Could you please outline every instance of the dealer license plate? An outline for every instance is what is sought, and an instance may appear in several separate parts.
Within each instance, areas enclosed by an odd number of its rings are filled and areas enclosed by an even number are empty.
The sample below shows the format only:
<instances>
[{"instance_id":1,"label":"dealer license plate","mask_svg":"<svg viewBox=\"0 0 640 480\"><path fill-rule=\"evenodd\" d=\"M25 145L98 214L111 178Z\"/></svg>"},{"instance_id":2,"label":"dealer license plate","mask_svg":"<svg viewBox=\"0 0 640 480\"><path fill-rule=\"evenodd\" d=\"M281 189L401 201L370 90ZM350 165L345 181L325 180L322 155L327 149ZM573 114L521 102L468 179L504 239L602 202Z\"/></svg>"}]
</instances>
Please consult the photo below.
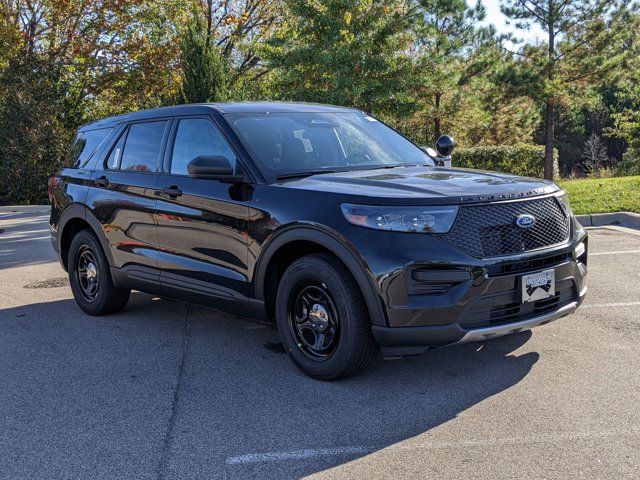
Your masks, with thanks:
<instances>
[{"instance_id":1,"label":"dealer license plate","mask_svg":"<svg viewBox=\"0 0 640 480\"><path fill-rule=\"evenodd\" d=\"M532 302L551 297L555 294L555 271L552 269L544 271L522 276L522 302L525 303Z\"/></svg>"}]
</instances>

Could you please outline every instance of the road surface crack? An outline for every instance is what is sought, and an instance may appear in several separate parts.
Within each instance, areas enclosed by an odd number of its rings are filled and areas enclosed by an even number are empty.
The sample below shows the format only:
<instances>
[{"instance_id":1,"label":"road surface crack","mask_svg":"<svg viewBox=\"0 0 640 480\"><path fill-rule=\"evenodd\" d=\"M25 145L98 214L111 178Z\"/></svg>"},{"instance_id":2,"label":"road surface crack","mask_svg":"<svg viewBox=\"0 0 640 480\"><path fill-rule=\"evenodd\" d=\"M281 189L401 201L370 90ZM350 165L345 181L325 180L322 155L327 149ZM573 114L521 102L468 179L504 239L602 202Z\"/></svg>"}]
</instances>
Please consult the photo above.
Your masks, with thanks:
<instances>
[{"instance_id":1,"label":"road surface crack","mask_svg":"<svg viewBox=\"0 0 640 480\"><path fill-rule=\"evenodd\" d=\"M184 373L186 366L188 348L190 336L190 324L191 306L187 305L185 317L183 336L183 342L182 349L175 387L174 386L171 408L171 412L166 432L165 432L160 460L157 473L157 479L162 480L168 477L169 459L175 430L179 399L181 391L183 387L184 379Z\"/></svg>"}]
</instances>

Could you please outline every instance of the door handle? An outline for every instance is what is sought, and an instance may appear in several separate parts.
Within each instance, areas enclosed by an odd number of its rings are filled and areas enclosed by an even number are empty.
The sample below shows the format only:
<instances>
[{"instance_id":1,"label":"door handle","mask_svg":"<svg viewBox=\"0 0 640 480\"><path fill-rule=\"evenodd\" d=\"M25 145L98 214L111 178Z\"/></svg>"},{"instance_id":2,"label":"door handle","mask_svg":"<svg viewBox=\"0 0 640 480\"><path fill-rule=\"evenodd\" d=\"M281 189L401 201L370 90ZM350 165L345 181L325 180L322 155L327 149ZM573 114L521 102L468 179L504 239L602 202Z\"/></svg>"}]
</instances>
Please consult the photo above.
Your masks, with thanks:
<instances>
[{"instance_id":1,"label":"door handle","mask_svg":"<svg viewBox=\"0 0 640 480\"><path fill-rule=\"evenodd\" d=\"M172 198L176 198L182 195L182 193L183 193L181 189L174 185L173 186L162 188L162 192Z\"/></svg>"},{"instance_id":2,"label":"door handle","mask_svg":"<svg viewBox=\"0 0 640 480\"><path fill-rule=\"evenodd\" d=\"M109 184L108 178L106 176L102 176L95 179L94 180L95 185L102 188L106 188Z\"/></svg>"}]
</instances>

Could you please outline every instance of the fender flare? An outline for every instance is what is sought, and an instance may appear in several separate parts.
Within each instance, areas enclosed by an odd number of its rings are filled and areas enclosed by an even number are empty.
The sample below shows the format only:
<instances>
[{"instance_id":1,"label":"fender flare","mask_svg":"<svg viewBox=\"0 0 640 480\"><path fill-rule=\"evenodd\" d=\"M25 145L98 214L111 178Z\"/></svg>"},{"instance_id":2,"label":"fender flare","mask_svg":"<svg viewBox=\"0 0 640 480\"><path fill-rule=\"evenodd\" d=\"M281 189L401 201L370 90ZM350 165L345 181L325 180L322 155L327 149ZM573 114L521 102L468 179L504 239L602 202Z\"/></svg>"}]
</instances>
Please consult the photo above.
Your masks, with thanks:
<instances>
[{"instance_id":1,"label":"fender flare","mask_svg":"<svg viewBox=\"0 0 640 480\"><path fill-rule=\"evenodd\" d=\"M86 206L76 203L68 206L62 213L58 224L57 247L61 255L63 254L61 245L65 227L72 220L77 219L81 219L88 223L101 244L103 250L110 266L114 267L114 262L110 247L100 222L90 210Z\"/></svg>"},{"instance_id":2,"label":"fender flare","mask_svg":"<svg viewBox=\"0 0 640 480\"><path fill-rule=\"evenodd\" d=\"M343 237L339 233L322 226L313 224L290 226L276 232L266 243L259 258L254 271L254 289L256 300L265 301L265 283L268 266L274 254L284 245L291 242L303 240L312 242L324 247L339 258L351 274L362 293L373 325L387 326L388 323L381 299L377 292L373 274L355 248Z\"/></svg>"}]
</instances>

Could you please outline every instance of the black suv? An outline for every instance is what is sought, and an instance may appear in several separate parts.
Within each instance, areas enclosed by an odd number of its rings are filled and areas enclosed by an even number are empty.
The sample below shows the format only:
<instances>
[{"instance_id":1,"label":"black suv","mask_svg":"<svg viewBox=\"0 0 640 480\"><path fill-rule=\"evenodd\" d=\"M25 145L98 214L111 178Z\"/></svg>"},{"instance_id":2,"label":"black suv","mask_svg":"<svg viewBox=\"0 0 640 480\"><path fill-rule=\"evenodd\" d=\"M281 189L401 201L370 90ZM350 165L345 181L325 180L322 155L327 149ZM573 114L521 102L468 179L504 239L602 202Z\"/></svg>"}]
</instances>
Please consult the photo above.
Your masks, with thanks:
<instances>
[{"instance_id":1,"label":"black suv","mask_svg":"<svg viewBox=\"0 0 640 480\"><path fill-rule=\"evenodd\" d=\"M79 128L67 167L49 181L52 243L68 275L76 302L87 313L99 316L124 309L132 289L276 321L283 344L291 359L306 375L327 380L348 376L363 368L381 346L383 356L415 355L433 347L501 336L547 323L574 312L586 294L587 234L572 215L565 193L552 182L503 174L438 167L442 159L429 149L421 149L378 120L358 110L323 105L283 103L228 103L178 106L138 112L102 120ZM442 141L441 153L448 154L452 144Z\"/></svg>"}]
</instances>

